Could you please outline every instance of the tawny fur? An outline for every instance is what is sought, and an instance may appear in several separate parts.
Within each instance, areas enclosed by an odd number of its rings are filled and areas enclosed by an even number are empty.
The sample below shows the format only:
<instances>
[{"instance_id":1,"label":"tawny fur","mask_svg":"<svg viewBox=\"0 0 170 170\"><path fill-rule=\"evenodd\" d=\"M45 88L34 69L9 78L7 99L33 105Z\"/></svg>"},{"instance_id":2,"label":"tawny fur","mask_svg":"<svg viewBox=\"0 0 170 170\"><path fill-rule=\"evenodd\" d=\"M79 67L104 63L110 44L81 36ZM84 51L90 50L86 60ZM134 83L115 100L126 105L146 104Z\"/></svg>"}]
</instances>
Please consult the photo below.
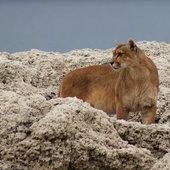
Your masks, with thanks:
<instances>
[{"instance_id":1,"label":"tawny fur","mask_svg":"<svg viewBox=\"0 0 170 170\"><path fill-rule=\"evenodd\" d=\"M64 78L62 83L60 87L59 97L72 97L76 96L84 101L89 103L94 107L100 109L104 111L109 115L116 114L118 119L122 119L127 120L130 112L135 112L140 111L142 116L142 122L145 124L149 124L154 123L156 111L159 81L157 68L151 59L147 57L141 49L137 47L137 46L131 38L126 44L121 44L116 41L117 47L114 51L112 59L109 65L106 66L102 65L91 66L89 67L77 69L67 74Z\"/></svg>"}]
</instances>

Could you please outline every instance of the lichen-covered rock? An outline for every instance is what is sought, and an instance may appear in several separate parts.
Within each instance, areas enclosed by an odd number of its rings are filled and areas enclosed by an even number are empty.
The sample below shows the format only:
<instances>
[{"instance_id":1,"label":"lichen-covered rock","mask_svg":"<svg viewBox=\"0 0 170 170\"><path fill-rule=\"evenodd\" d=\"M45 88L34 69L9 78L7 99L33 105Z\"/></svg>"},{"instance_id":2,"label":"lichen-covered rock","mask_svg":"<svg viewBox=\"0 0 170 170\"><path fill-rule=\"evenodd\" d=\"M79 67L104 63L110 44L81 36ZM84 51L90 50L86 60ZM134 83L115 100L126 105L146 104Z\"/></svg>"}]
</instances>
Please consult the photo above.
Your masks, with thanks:
<instances>
[{"instance_id":1,"label":"lichen-covered rock","mask_svg":"<svg viewBox=\"0 0 170 170\"><path fill-rule=\"evenodd\" d=\"M119 121L115 121L114 126L117 131L122 139L126 141L128 141L128 143L138 147L141 148L145 148L151 151L154 156L158 158L160 158L165 154L168 152L170 152L170 127L166 125L161 125L157 124L148 126L147 125L143 125L138 123L134 123L130 122L128 123L122 120L117 120Z\"/></svg>"},{"instance_id":2,"label":"lichen-covered rock","mask_svg":"<svg viewBox=\"0 0 170 170\"><path fill-rule=\"evenodd\" d=\"M106 50L92 50L90 49L76 50L64 54L35 50L11 54L5 52L0 54L0 169L59 169L66 169L70 170L79 169L102 169L121 169L148 170L152 168L154 170L159 167L161 169L169 168L168 159L170 148L170 50L170 45L165 43L149 42L142 41L137 43L144 51L156 64L158 68L160 79L160 88L156 120L157 124L148 126L140 124L140 114L132 112L129 121L117 121L114 117L110 117L102 111L93 108L88 104L81 101L75 98L62 99L57 97L59 86L64 75L70 71L80 67L98 64L106 64L112 56L112 49Z\"/></svg>"},{"instance_id":3,"label":"lichen-covered rock","mask_svg":"<svg viewBox=\"0 0 170 170\"><path fill-rule=\"evenodd\" d=\"M168 153L154 165L151 169L152 170L169 170L170 168L170 152Z\"/></svg>"},{"instance_id":4,"label":"lichen-covered rock","mask_svg":"<svg viewBox=\"0 0 170 170\"><path fill-rule=\"evenodd\" d=\"M70 98L68 99L57 99L52 101L54 105L50 112L44 115L45 116L30 126L29 133L25 134L23 139L18 139L20 135L16 135L20 132L17 131L13 139L17 139L11 145L1 151L1 157L5 160L17 165L21 165L25 167L44 169L48 169L49 166L54 169L105 169L123 169L127 170L132 169L137 170L150 168L156 160L152 155L149 150L135 147L122 140L114 128L113 119L115 118L110 119L105 113L96 109L90 108L90 105L75 98L75 99ZM24 131L21 127L16 127L20 129Z\"/></svg>"}]
</instances>

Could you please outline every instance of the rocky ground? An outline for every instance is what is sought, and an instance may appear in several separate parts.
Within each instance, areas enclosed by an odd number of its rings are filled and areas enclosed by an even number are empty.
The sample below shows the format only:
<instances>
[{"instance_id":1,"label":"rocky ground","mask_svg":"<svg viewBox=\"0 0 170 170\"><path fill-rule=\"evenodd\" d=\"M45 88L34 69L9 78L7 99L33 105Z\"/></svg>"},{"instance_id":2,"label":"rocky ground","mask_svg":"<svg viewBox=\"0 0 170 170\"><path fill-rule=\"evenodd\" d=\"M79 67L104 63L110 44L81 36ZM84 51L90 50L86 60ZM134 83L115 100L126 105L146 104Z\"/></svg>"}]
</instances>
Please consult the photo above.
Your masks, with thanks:
<instances>
[{"instance_id":1,"label":"rocky ground","mask_svg":"<svg viewBox=\"0 0 170 170\"><path fill-rule=\"evenodd\" d=\"M102 111L92 108L89 104L75 98L70 98L62 99L57 97L59 86L64 75L74 69L91 65L107 64L112 56L112 49L104 50L93 50L89 49L75 50L65 54L35 50L11 54L4 52L0 53L0 170L10 169L21 170L45 170L49 169L58 170L161 170L170 170L170 44L163 43L142 41L137 43L140 48L154 61L158 68L160 79L160 88L156 120L156 124L147 126L140 123L140 114L136 113L131 114L129 121L117 120L113 117L110 117Z\"/></svg>"}]
</instances>

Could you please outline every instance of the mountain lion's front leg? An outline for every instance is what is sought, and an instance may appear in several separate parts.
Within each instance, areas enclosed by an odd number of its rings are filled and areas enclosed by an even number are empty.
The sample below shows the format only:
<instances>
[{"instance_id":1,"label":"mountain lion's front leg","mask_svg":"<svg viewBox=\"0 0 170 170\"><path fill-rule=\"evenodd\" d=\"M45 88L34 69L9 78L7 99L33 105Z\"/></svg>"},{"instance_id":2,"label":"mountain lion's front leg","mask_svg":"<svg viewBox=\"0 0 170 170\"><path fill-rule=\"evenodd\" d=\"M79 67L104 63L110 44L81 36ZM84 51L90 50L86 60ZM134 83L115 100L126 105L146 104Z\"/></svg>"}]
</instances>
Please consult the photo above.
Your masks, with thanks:
<instances>
[{"instance_id":1,"label":"mountain lion's front leg","mask_svg":"<svg viewBox=\"0 0 170 170\"><path fill-rule=\"evenodd\" d=\"M156 105L151 105L153 106L146 106L144 110L141 112L142 118L142 123L145 124L149 124L147 125L154 123L155 121L156 109Z\"/></svg>"}]
</instances>

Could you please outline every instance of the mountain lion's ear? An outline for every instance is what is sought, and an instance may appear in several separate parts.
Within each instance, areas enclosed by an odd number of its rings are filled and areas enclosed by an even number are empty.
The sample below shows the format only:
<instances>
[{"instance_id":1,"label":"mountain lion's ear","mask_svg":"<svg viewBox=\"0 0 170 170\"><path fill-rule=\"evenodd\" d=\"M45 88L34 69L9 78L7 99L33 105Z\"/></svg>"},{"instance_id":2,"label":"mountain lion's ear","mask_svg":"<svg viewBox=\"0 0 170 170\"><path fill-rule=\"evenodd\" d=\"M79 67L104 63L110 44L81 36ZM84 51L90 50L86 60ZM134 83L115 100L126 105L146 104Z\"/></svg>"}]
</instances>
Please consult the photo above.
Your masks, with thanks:
<instances>
[{"instance_id":1,"label":"mountain lion's ear","mask_svg":"<svg viewBox=\"0 0 170 170\"><path fill-rule=\"evenodd\" d=\"M116 40L115 41L116 45L118 46L123 45L121 43Z\"/></svg>"},{"instance_id":2,"label":"mountain lion's ear","mask_svg":"<svg viewBox=\"0 0 170 170\"><path fill-rule=\"evenodd\" d=\"M128 44L130 48L131 49L136 52L137 52L137 47L133 39L129 39L128 42Z\"/></svg>"}]
</instances>

